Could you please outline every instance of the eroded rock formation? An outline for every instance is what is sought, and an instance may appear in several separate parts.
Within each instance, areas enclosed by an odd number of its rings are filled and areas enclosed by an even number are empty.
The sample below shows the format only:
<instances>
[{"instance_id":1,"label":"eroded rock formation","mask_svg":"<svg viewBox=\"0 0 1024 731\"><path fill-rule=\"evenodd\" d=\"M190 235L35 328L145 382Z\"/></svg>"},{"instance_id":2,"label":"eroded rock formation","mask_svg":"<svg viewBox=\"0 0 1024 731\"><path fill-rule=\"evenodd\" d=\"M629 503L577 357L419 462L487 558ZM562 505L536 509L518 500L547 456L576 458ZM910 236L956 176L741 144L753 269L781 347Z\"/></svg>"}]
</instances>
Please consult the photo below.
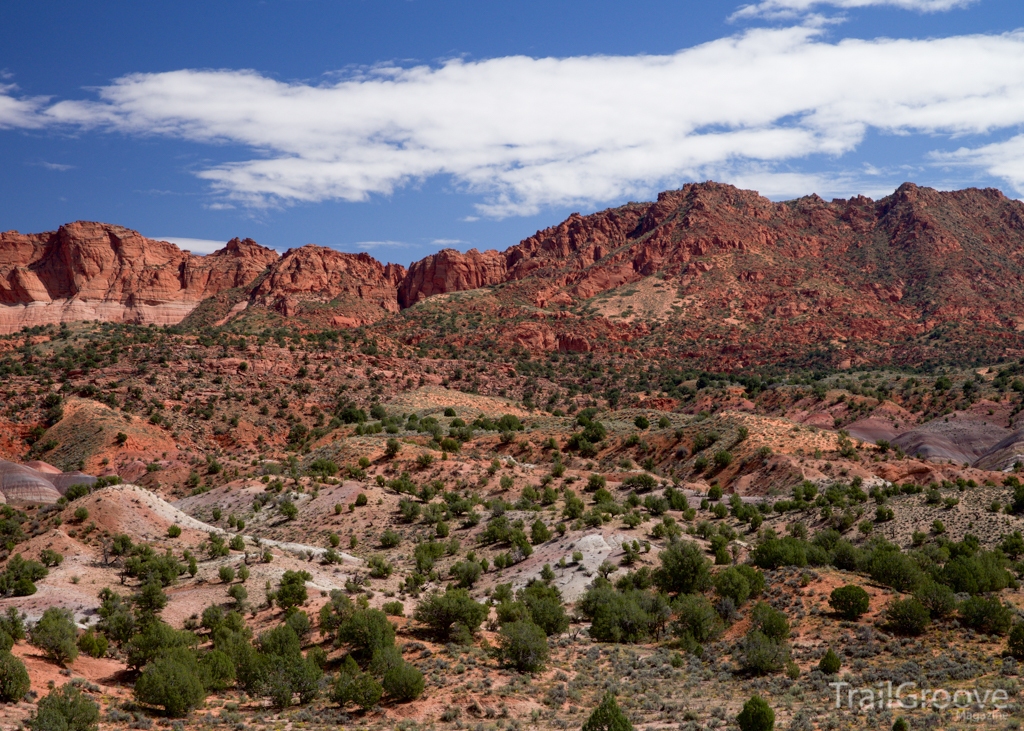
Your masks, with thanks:
<instances>
[{"instance_id":1,"label":"eroded rock formation","mask_svg":"<svg viewBox=\"0 0 1024 731\"><path fill-rule=\"evenodd\" d=\"M278 257L276 253L248 239L230 241L224 249L208 256L195 256L167 242L151 240L127 228L107 224L78 221L44 234L0 233L0 332L7 333L29 326L81 320L126 321L166 325L179 322L204 299L227 289L246 285Z\"/></svg>"}]
</instances>

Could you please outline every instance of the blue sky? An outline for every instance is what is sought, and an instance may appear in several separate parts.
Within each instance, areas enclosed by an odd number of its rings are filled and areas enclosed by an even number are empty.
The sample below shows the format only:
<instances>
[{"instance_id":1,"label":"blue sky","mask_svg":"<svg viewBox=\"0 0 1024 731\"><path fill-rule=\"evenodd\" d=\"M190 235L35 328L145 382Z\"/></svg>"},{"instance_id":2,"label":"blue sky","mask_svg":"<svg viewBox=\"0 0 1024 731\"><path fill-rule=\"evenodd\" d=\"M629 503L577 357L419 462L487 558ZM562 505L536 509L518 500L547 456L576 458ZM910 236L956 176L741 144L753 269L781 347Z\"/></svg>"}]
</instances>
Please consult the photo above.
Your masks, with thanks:
<instances>
[{"instance_id":1,"label":"blue sky","mask_svg":"<svg viewBox=\"0 0 1024 731\"><path fill-rule=\"evenodd\" d=\"M878 198L906 180L946 189L993 185L1016 197L1024 195L1024 8L1020 0L772 0L710 3L685 0L485 3L418 0L335 0L64 2L0 3L0 230L43 231L78 218L123 224L152 237L217 241L244 235L280 250L313 242L405 264L443 247L504 248L575 211L591 212L701 179L731 182L781 200L815 192L827 198L862 193Z\"/></svg>"}]
</instances>

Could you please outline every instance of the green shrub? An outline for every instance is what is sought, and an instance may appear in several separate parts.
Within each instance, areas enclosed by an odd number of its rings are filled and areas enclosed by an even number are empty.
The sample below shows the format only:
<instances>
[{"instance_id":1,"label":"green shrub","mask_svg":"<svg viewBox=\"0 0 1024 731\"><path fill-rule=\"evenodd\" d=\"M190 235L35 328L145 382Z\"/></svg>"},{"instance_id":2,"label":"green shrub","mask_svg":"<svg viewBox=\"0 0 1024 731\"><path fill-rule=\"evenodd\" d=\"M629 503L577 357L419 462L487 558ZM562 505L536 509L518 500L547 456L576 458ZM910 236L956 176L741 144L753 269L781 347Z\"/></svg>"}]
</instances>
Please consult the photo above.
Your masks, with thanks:
<instances>
[{"instance_id":1,"label":"green shrub","mask_svg":"<svg viewBox=\"0 0 1024 731\"><path fill-rule=\"evenodd\" d=\"M459 587L468 589L472 588L482 575L483 571L482 566L476 561L467 560L458 562L451 567L450 571L450 575L457 580Z\"/></svg>"},{"instance_id":2,"label":"green shrub","mask_svg":"<svg viewBox=\"0 0 1024 731\"><path fill-rule=\"evenodd\" d=\"M538 518L531 526L531 543L535 545L541 544L549 540L552 534L550 530L542 519Z\"/></svg>"},{"instance_id":3,"label":"green shrub","mask_svg":"<svg viewBox=\"0 0 1024 731\"><path fill-rule=\"evenodd\" d=\"M884 616L887 627L896 634L915 636L922 634L927 628L930 623L930 616L927 608L916 599L912 598L894 599L885 607Z\"/></svg>"},{"instance_id":4,"label":"green shrub","mask_svg":"<svg viewBox=\"0 0 1024 731\"><path fill-rule=\"evenodd\" d=\"M231 583L235 577L235 568L229 565L222 565L217 572L222 583Z\"/></svg>"},{"instance_id":5,"label":"green shrub","mask_svg":"<svg viewBox=\"0 0 1024 731\"><path fill-rule=\"evenodd\" d=\"M332 461L324 458L320 458L312 461L307 469L307 474L325 477L331 477L338 473L338 466Z\"/></svg>"},{"instance_id":6,"label":"green shrub","mask_svg":"<svg viewBox=\"0 0 1024 731\"><path fill-rule=\"evenodd\" d=\"M392 529L386 529L383 533L380 540L382 547L388 549L396 547L401 543L401 535Z\"/></svg>"},{"instance_id":7,"label":"green shrub","mask_svg":"<svg viewBox=\"0 0 1024 731\"><path fill-rule=\"evenodd\" d=\"M336 639L336 644L347 644L354 655L365 658L371 658L376 654L394 644L395 631L394 627L384 612L374 609L355 609L347 619L343 620L337 630Z\"/></svg>"},{"instance_id":8,"label":"green shrub","mask_svg":"<svg viewBox=\"0 0 1024 731\"><path fill-rule=\"evenodd\" d=\"M841 658L830 648L820 661L818 666L819 670L826 675L834 675L839 672L842 666Z\"/></svg>"},{"instance_id":9,"label":"green shrub","mask_svg":"<svg viewBox=\"0 0 1024 731\"><path fill-rule=\"evenodd\" d=\"M13 607L8 607L6 613L0 616L0 630L16 641L25 639L27 635L24 622L25 615L21 614L17 608Z\"/></svg>"},{"instance_id":10,"label":"green shrub","mask_svg":"<svg viewBox=\"0 0 1024 731\"><path fill-rule=\"evenodd\" d=\"M752 627L762 633L770 639L781 642L789 637L790 627L787 616L783 612L773 608L765 602L759 602L753 606L751 613Z\"/></svg>"},{"instance_id":11,"label":"green shrub","mask_svg":"<svg viewBox=\"0 0 1024 731\"><path fill-rule=\"evenodd\" d=\"M380 579L389 577L393 572L393 565L382 556L378 555L370 556L368 563L371 577Z\"/></svg>"},{"instance_id":12,"label":"green shrub","mask_svg":"<svg viewBox=\"0 0 1024 731\"><path fill-rule=\"evenodd\" d=\"M549 651L547 637L544 630L530 620L511 622L503 625L499 634L499 652L503 663L521 672L534 672L538 670L547 662Z\"/></svg>"},{"instance_id":13,"label":"green shrub","mask_svg":"<svg viewBox=\"0 0 1024 731\"><path fill-rule=\"evenodd\" d=\"M7 703L18 702L30 689L30 680L24 663L7 651L0 654L0 701Z\"/></svg>"},{"instance_id":14,"label":"green shrub","mask_svg":"<svg viewBox=\"0 0 1024 731\"><path fill-rule=\"evenodd\" d=\"M962 623L966 626L977 631L987 634L1005 635L1010 629L1013 619L1013 611L996 596L976 596L968 598L960 607L959 612Z\"/></svg>"},{"instance_id":15,"label":"green shrub","mask_svg":"<svg viewBox=\"0 0 1024 731\"><path fill-rule=\"evenodd\" d=\"M49 549L43 549L40 553L39 557L42 564L48 567L57 567L63 562L64 556L55 550Z\"/></svg>"},{"instance_id":16,"label":"green shrub","mask_svg":"<svg viewBox=\"0 0 1024 731\"><path fill-rule=\"evenodd\" d=\"M939 579L957 593L977 594L1000 591L1010 585L1011 577L1005 566L1007 559L999 552L980 552L971 556L955 556L944 565L940 573Z\"/></svg>"},{"instance_id":17,"label":"green shrub","mask_svg":"<svg viewBox=\"0 0 1024 731\"><path fill-rule=\"evenodd\" d=\"M780 671L785 665L789 658L788 648L784 644L769 637L757 629L752 629L742 640L740 665L745 672L756 675L765 675Z\"/></svg>"},{"instance_id":18,"label":"green shrub","mask_svg":"<svg viewBox=\"0 0 1024 731\"><path fill-rule=\"evenodd\" d=\"M1007 646L1008 653L1017 660L1024 660L1024 622L1019 622L1013 625L1010 631Z\"/></svg>"},{"instance_id":19,"label":"green shrub","mask_svg":"<svg viewBox=\"0 0 1024 731\"><path fill-rule=\"evenodd\" d=\"M385 602L382 606L382 610L387 616L404 617L404 603L396 600L394 601Z\"/></svg>"},{"instance_id":20,"label":"green shrub","mask_svg":"<svg viewBox=\"0 0 1024 731\"><path fill-rule=\"evenodd\" d=\"M31 560L25 560L19 552L10 558L4 571L0 576L0 592L10 595L19 596L28 596L34 594L37 590L34 582L44 578L48 573L48 569L41 563Z\"/></svg>"},{"instance_id":21,"label":"green shrub","mask_svg":"<svg viewBox=\"0 0 1024 731\"><path fill-rule=\"evenodd\" d=\"M913 591L922 580L921 573L911 558L895 549L878 549L872 558L869 568L869 573L874 580L901 592Z\"/></svg>"},{"instance_id":22,"label":"green shrub","mask_svg":"<svg viewBox=\"0 0 1024 731\"><path fill-rule=\"evenodd\" d=\"M413 665L405 661L401 661L384 671L382 682L383 688L388 697L399 702L406 702L414 700L422 694L425 685L422 673Z\"/></svg>"},{"instance_id":23,"label":"green shrub","mask_svg":"<svg viewBox=\"0 0 1024 731\"><path fill-rule=\"evenodd\" d=\"M634 731L631 723L619 707L613 694L606 693L600 704L591 714L583 725L582 731Z\"/></svg>"},{"instance_id":24,"label":"green shrub","mask_svg":"<svg viewBox=\"0 0 1024 731\"><path fill-rule=\"evenodd\" d=\"M248 595L247 589L241 584L235 584L228 588L227 594L235 603L236 608L240 611L244 611Z\"/></svg>"},{"instance_id":25,"label":"green shrub","mask_svg":"<svg viewBox=\"0 0 1024 731\"><path fill-rule=\"evenodd\" d=\"M682 639L685 646L692 650L699 644L704 644L718 637L724 629L723 623L719 615L706 597L700 594L681 595L673 605L676 617L673 627L674 633Z\"/></svg>"},{"instance_id":26,"label":"green shrub","mask_svg":"<svg viewBox=\"0 0 1024 731\"><path fill-rule=\"evenodd\" d=\"M715 591L719 596L731 598L737 608L746 603L751 594L751 588L747 579L738 567L732 566L718 573L714 578Z\"/></svg>"},{"instance_id":27,"label":"green shrub","mask_svg":"<svg viewBox=\"0 0 1024 731\"><path fill-rule=\"evenodd\" d=\"M99 706L76 686L69 683L58 689L51 690L49 694L41 699L38 703L35 715L26 722L33 731L97 731L99 718Z\"/></svg>"},{"instance_id":28,"label":"green shrub","mask_svg":"<svg viewBox=\"0 0 1024 731\"><path fill-rule=\"evenodd\" d=\"M833 610L841 617L849 621L856 621L869 610L870 596L861 586L851 584L834 589L830 594L829 603Z\"/></svg>"},{"instance_id":29,"label":"green shrub","mask_svg":"<svg viewBox=\"0 0 1024 731\"><path fill-rule=\"evenodd\" d=\"M641 494L654 490L657 486L657 481L654 476L646 473L629 476L622 484L623 488L632 489Z\"/></svg>"},{"instance_id":30,"label":"green shrub","mask_svg":"<svg viewBox=\"0 0 1024 731\"><path fill-rule=\"evenodd\" d=\"M782 566L793 566L802 567L808 564L807 549L807 544L799 539L791 537L783 538L770 538L760 542L753 552L752 559L755 565L763 569L776 569Z\"/></svg>"},{"instance_id":31,"label":"green shrub","mask_svg":"<svg viewBox=\"0 0 1024 731\"><path fill-rule=\"evenodd\" d=\"M669 593L684 594L704 591L711 586L710 563L697 544L687 541L676 541L671 542L659 555L661 566L655 573L655 581L662 590Z\"/></svg>"},{"instance_id":32,"label":"green shrub","mask_svg":"<svg viewBox=\"0 0 1024 731\"><path fill-rule=\"evenodd\" d=\"M173 524L167 528L167 535L171 538L176 538L181 536L182 530L180 526L175 524Z\"/></svg>"},{"instance_id":33,"label":"green shrub","mask_svg":"<svg viewBox=\"0 0 1024 731\"><path fill-rule=\"evenodd\" d=\"M354 659L350 655L345 657L339 672L332 685L329 698L343 707L351 703L359 706L365 710L369 710L378 704L383 694L383 687L368 673L361 672Z\"/></svg>"},{"instance_id":34,"label":"green shrub","mask_svg":"<svg viewBox=\"0 0 1024 731\"><path fill-rule=\"evenodd\" d=\"M775 722L775 714L767 702L758 695L754 695L745 703L741 712L736 718L741 731L773 731Z\"/></svg>"},{"instance_id":35,"label":"green shrub","mask_svg":"<svg viewBox=\"0 0 1024 731\"><path fill-rule=\"evenodd\" d=\"M148 621L142 631L134 635L125 645L126 663L130 669L138 670L165 653L176 648L192 648L197 642L196 636L190 632L176 630L161 620Z\"/></svg>"},{"instance_id":36,"label":"green shrub","mask_svg":"<svg viewBox=\"0 0 1024 731\"><path fill-rule=\"evenodd\" d=\"M583 615L591 620L590 635L600 642L640 642L655 634L665 622L669 614L667 603L663 595L633 589L622 592L617 591L604 579L595 583L577 603L577 607Z\"/></svg>"},{"instance_id":37,"label":"green shrub","mask_svg":"<svg viewBox=\"0 0 1024 731\"><path fill-rule=\"evenodd\" d=\"M299 654L287 657L275 656L269 658L267 679L261 694L269 699L275 708L282 709L291 706L295 695L298 695L300 704L310 703L319 693L319 687L323 672L316 659L316 654L311 651L308 657L304 658Z\"/></svg>"},{"instance_id":38,"label":"green shrub","mask_svg":"<svg viewBox=\"0 0 1024 731\"><path fill-rule=\"evenodd\" d=\"M915 591L914 597L928 609L931 617L938 619L942 619L949 616L956 610L957 604L955 594L951 588L943 584L928 580Z\"/></svg>"},{"instance_id":39,"label":"green shrub","mask_svg":"<svg viewBox=\"0 0 1024 731\"><path fill-rule=\"evenodd\" d=\"M466 589L449 589L444 593L434 592L426 597L417 605L414 614L416 620L428 626L436 636L443 640L466 642L482 623L488 614L487 607L474 601Z\"/></svg>"},{"instance_id":40,"label":"green shrub","mask_svg":"<svg viewBox=\"0 0 1024 731\"><path fill-rule=\"evenodd\" d=\"M49 659L62 666L78 657L78 649L76 645L76 627L70 610L56 607L51 607L45 611L40 619L31 629L29 633L29 643L42 650Z\"/></svg>"},{"instance_id":41,"label":"green shrub","mask_svg":"<svg viewBox=\"0 0 1024 731\"><path fill-rule=\"evenodd\" d=\"M214 649L207 652L199 657L199 668L201 675L201 682L208 691L222 691L228 688L236 679L236 670L234 662L228 654L222 651Z\"/></svg>"},{"instance_id":42,"label":"green shrub","mask_svg":"<svg viewBox=\"0 0 1024 731\"><path fill-rule=\"evenodd\" d=\"M294 607L304 604L309 599L305 583L311 580L311 575L305 571L295 571L287 570L282 576L275 598L279 607L287 611Z\"/></svg>"},{"instance_id":43,"label":"green shrub","mask_svg":"<svg viewBox=\"0 0 1024 731\"><path fill-rule=\"evenodd\" d=\"M206 696L206 690L202 682L199 665L193 651L183 648L179 648L159 657L147 665L136 682L134 692L136 699L146 705L161 707L172 717L183 717L202 704Z\"/></svg>"},{"instance_id":44,"label":"green shrub","mask_svg":"<svg viewBox=\"0 0 1024 731\"><path fill-rule=\"evenodd\" d=\"M557 588L538 581L533 581L519 591L519 600L526 608L533 623L541 627L547 636L559 635L568 629L570 621L563 604L561 594Z\"/></svg>"},{"instance_id":45,"label":"green shrub","mask_svg":"<svg viewBox=\"0 0 1024 731\"><path fill-rule=\"evenodd\" d=\"M287 499L283 499L278 504L278 509L281 514L288 521L294 520L298 514L298 509L292 501Z\"/></svg>"},{"instance_id":46,"label":"green shrub","mask_svg":"<svg viewBox=\"0 0 1024 731\"><path fill-rule=\"evenodd\" d=\"M89 629L78 638L77 646L80 651L93 658L100 658L106 655L108 648L108 639L104 635L96 633L93 629Z\"/></svg>"}]
</instances>

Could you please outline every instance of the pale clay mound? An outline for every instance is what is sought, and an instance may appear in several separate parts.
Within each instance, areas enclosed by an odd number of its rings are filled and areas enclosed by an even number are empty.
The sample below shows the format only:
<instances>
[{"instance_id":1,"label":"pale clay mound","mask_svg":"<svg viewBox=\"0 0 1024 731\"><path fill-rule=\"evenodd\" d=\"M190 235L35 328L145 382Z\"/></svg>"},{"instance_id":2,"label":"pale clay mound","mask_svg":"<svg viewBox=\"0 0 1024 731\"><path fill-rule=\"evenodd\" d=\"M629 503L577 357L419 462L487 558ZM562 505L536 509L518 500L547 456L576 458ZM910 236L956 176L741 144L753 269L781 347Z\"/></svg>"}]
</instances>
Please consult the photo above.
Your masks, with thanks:
<instances>
[{"instance_id":1,"label":"pale clay mound","mask_svg":"<svg viewBox=\"0 0 1024 731\"><path fill-rule=\"evenodd\" d=\"M60 470L42 462L34 462L22 465L0 459L0 502L36 504L53 504L72 486L78 484L92 485L97 481L95 477L79 472L62 473Z\"/></svg>"},{"instance_id":2,"label":"pale clay mound","mask_svg":"<svg viewBox=\"0 0 1024 731\"><path fill-rule=\"evenodd\" d=\"M235 534L195 519L149 491L135 485L124 484L105 488L94 493L90 497L99 496L132 501L140 503L142 508L166 522L162 529L165 534L167 525L176 524L186 529L229 536ZM294 542L286 542L260 538L260 545L272 547L290 553L306 557L311 554L318 557L325 552L326 548ZM344 561L355 564L363 563L361 559L346 553L340 553ZM254 539L250 536L242 534L247 543L254 545ZM127 531L132 536L138 534Z\"/></svg>"},{"instance_id":3,"label":"pale clay mound","mask_svg":"<svg viewBox=\"0 0 1024 731\"><path fill-rule=\"evenodd\" d=\"M312 592L326 593L343 587L353 573L344 566L362 565L361 559L342 552L343 565L327 566L318 559L326 549L299 543L260 539L258 549L255 539L244 535L247 555L233 552L228 556L211 560L200 555L199 571L193 581L186 576L167 590L170 601L164 613L165 619L177 625L210 604L226 604L228 586L217 578L220 567L227 564L237 568L249 556L250 579L248 583L250 602L260 603L265 582L277 583L284 571L301 569L313 574L307 585ZM62 554L65 560L37 584L38 591L31 596L0 599L0 612L13 605L26 614L29 621L36 621L50 606L60 606L71 610L78 624L83 628L95 623L99 589L109 585L122 593L131 593L135 584L119 585L114 577L118 570L116 561L105 563L100 547L86 545L69 536L62 527L53 529L33 538L18 548L28 558L38 558L39 552L48 547ZM150 543L159 551L171 544L194 549L211 532L226 536L232 534L191 517L143 488L128 483L101 489L75 502L74 507L88 508L91 522L112 534L126 533L135 540ZM267 564L250 558L268 548L276 549L274 561ZM167 539L167 528L174 523L183 528L181 539Z\"/></svg>"}]
</instances>

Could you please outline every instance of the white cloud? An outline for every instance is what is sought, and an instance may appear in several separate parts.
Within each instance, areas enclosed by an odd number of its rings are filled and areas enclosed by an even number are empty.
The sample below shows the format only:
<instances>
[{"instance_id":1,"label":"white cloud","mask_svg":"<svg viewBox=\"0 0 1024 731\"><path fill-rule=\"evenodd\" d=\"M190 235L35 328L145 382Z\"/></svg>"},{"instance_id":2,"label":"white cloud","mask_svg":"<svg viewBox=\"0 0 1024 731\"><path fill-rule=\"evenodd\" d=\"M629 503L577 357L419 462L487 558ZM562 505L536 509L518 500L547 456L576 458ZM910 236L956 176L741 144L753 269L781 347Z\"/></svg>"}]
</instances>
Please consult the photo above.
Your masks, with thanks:
<instances>
[{"instance_id":1,"label":"white cloud","mask_svg":"<svg viewBox=\"0 0 1024 731\"><path fill-rule=\"evenodd\" d=\"M943 153L933 153L932 157L939 163L954 166L965 166L982 169L991 176L1005 179L1019 194L1024 195L1024 135L1017 135L1007 140L975 148L962 148L953 152Z\"/></svg>"},{"instance_id":2,"label":"white cloud","mask_svg":"<svg viewBox=\"0 0 1024 731\"><path fill-rule=\"evenodd\" d=\"M224 248L227 243L223 241L182 237L152 237L153 239L173 243L181 249L190 251L195 254L205 255Z\"/></svg>"},{"instance_id":3,"label":"white cloud","mask_svg":"<svg viewBox=\"0 0 1024 731\"><path fill-rule=\"evenodd\" d=\"M46 169L55 171L64 172L74 169L74 165L55 163L45 161L41 161L38 165Z\"/></svg>"},{"instance_id":4,"label":"white cloud","mask_svg":"<svg viewBox=\"0 0 1024 731\"><path fill-rule=\"evenodd\" d=\"M439 239L433 239L430 243L437 246L448 247L470 243L460 239L437 238Z\"/></svg>"},{"instance_id":5,"label":"white cloud","mask_svg":"<svg viewBox=\"0 0 1024 731\"><path fill-rule=\"evenodd\" d=\"M39 112L48 101L48 97L23 97L19 98L13 95L18 90L15 84L0 84L0 129L9 128L37 128L45 125L45 120L39 116ZM0 78L7 78L10 74L1 74Z\"/></svg>"},{"instance_id":6,"label":"white cloud","mask_svg":"<svg viewBox=\"0 0 1024 731\"><path fill-rule=\"evenodd\" d=\"M941 12L969 6L979 0L762 0L762 2L742 6L732 15L731 19L762 17L777 18L790 18L807 14L821 6L827 6L843 9L851 9L875 6L885 6L921 12Z\"/></svg>"},{"instance_id":7,"label":"white cloud","mask_svg":"<svg viewBox=\"0 0 1024 731\"><path fill-rule=\"evenodd\" d=\"M405 242L390 240L380 240L378 241L361 241L355 243L356 248L366 251L374 250L380 248L407 248L411 245Z\"/></svg>"},{"instance_id":8,"label":"white cloud","mask_svg":"<svg viewBox=\"0 0 1024 731\"><path fill-rule=\"evenodd\" d=\"M252 158L216 165L198 172L218 194L219 205L269 206L330 199L360 201L433 176L446 176L459 189L484 196L477 213L492 217L531 214L546 206L575 206L648 196L658 189L708 177L757 186L767 193L856 192L867 176L827 178L792 168L810 155L841 156L856 149L870 129L896 134L928 134L940 138L1012 129L1024 123L1024 32L913 40L891 39L824 41L821 29L801 26L777 29L756 29L663 56L539 58L509 57L472 62L454 60L437 67L381 68L325 85L280 82L245 70L187 70L126 76L99 90L98 101L61 101L40 113L50 123L249 147ZM940 4L905 0L920 10Z\"/></svg>"}]
</instances>

